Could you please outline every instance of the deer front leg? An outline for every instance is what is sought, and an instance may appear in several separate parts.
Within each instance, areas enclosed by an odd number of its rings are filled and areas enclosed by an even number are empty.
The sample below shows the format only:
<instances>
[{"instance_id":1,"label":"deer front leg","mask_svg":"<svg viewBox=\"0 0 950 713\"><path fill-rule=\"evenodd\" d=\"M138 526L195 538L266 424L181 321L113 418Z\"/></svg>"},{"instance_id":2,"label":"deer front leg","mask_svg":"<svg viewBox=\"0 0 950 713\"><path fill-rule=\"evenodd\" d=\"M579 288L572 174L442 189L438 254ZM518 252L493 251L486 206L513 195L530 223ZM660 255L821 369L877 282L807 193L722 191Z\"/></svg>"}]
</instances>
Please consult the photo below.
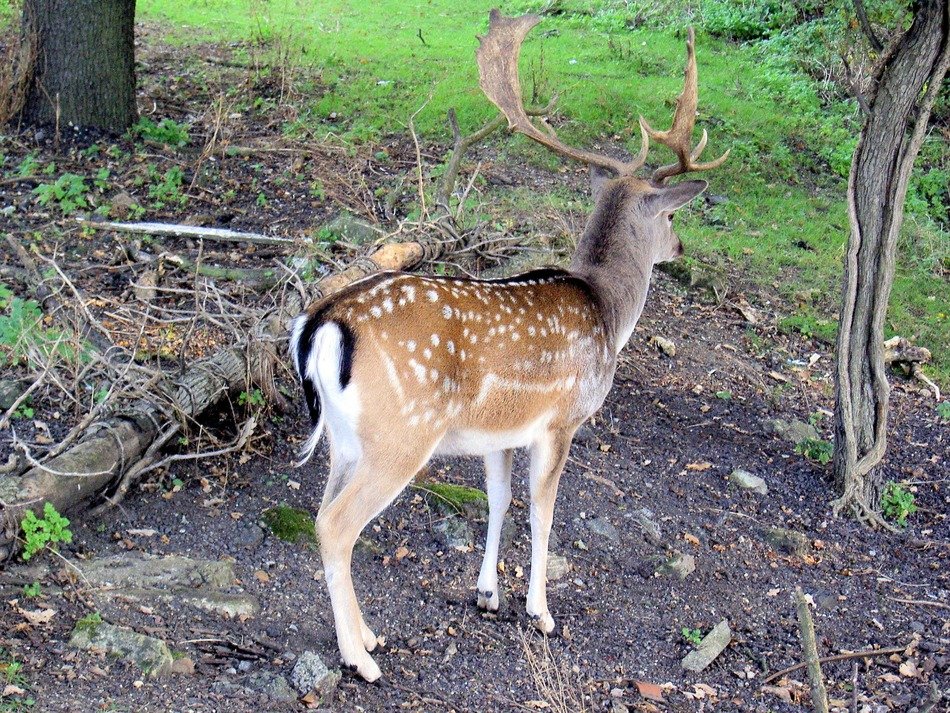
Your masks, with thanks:
<instances>
[{"instance_id":1,"label":"deer front leg","mask_svg":"<svg viewBox=\"0 0 950 713\"><path fill-rule=\"evenodd\" d=\"M564 429L551 432L532 446L529 482L531 499L530 518L532 537L532 556L529 587L527 598L527 611L538 629L545 633L551 633L554 628L554 621L548 610L546 595L546 577L549 535L552 522L558 484L568 453L574 431Z\"/></svg>"},{"instance_id":2,"label":"deer front leg","mask_svg":"<svg viewBox=\"0 0 950 713\"><path fill-rule=\"evenodd\" d=\"M502 529L505 516L511 500L511 478L513 450L491 452L485 456L486 488L489 505L489 515L484 556L477 584L478 594L478 606L488 611L498 611L500 598L497 569L498 556Z\"/></svg>"}]
</instances>

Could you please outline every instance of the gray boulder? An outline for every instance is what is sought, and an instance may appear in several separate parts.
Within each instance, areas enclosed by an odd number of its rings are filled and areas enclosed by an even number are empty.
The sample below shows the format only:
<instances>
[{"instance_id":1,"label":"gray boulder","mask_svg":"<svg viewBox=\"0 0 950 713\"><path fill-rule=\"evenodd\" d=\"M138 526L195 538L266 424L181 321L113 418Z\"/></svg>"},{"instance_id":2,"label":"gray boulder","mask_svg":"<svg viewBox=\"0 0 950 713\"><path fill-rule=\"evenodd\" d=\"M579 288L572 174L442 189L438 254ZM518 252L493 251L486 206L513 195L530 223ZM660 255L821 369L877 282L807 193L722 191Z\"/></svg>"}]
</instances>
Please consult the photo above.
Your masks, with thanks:
<instances>
[{"instance_id":1,"label":"gray boulder","mask_svg":"<svg viewBox=\"0 0 950 713\"><path fill-rule=\"evenodd\" d=\"M768 494L768 487L763 479L749 472L742 469L736 469L728 476L729 481L741 489L751 491L763 495Z\"/></svg>"},{"instance_id":2,"label":"gray boulder","mask_svg":"<svg viewBox=\"0 0 950 713\"><path fill-rule=\"evenodd\" d=\"M781 419L774 419L766 422L766 430L794 444L797 444L807 439L817 439L819 435L815 427L807 423L797 420L788 421Z\"/></svg>"},{"instance_id":3,"label":"gray boulder","mask_svg":"<svg viewBox=\"0 0 950 713\"><path fill-rule=\"evenodd\" d=\"M320 697L320 703L325 702L335 689L341 677L340 671L329 669L318 654L307 649L299 656L291 674L291 680L295 688L302 696L312 691L316 691Z\"/></svg>"},{"instance_id":4,"label":"gray boulder","mask_svg":"<svg viewBox=\"0 0 950 713\"><path fill-rule=\"evenodd\" d=\"M102 651L109 655L135 663L148 677L153 678L170 673L173 665L173 657L166 644L159 639L147 636L125 628L103 623L92 624L79 622L74 630L69 642L71 647L95 651Z\"/></svg>"}]
</instances>

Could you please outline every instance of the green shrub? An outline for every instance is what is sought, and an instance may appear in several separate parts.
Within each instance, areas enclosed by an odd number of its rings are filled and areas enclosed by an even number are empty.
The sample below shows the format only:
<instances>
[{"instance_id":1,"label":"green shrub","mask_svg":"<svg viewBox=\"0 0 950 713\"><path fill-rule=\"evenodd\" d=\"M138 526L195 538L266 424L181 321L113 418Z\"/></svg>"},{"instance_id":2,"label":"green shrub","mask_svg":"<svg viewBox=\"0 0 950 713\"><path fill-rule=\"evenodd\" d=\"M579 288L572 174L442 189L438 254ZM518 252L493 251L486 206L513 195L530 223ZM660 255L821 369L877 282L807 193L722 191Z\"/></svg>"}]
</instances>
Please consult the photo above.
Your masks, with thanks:
<instances>
[{"instance_id":1,"label":"green shrub","mask_svg":"<svg viewBox=\"0 0 950 713\"><path fill-rule=\"evenodd\" d=\"M64 173L55 182L50 184L44 183L37 186L33 191L40 205L45 207L51 202L55 203L64 215L68 215L79 209L88 207L86 196L89 190L84 178L76 174Z\"/></svg>"},{"instance_id":2,"label":"green shrub","mask_svg":"<svg viewBox=\"0 0 950 713\"><path fill-rule=\"evenodd\" d=\"M938 415L942 420L946 421L950 421L950 401L945 401L937 405L936 410Z\"/></svg>"},{"instance_id":3,"label":"green shrub","mask_svg":"<svg viewBox=\"0 0 950 713\"><path fill-rule=\"evenodd\" d=\"M917 511L914 494L902 485L889 480L885 485L881 499L882 511L885 517L894 521L901 527L906 526L908 516Z\"/></svg>"},{"instance_id":4,"label":"green shrub","mask_svg":"<svg viewBox=\"0 0 950 713\"><path fill-rule=\"evenodd\" d=\"M57 328L44 326L42 310L36 301L15 296L9 288L0 282L0 368L28 362L34 357L40 364L55 355L65 360L71 361L85 357L84 349L77 353L76 344L65 331Z\"/></svg>"},{"instance_id":5,"label":"green shrub","mask_svg":"<svg viewBox=\"0 0 950 713\"><path fill-rule=\"evenodd\" d=\"M25 562L48 546L55 550L55 546L61 543L72 543L72 533L68 528L70 521L61 515L51 503L46 502L43 511L44 517L38 518L32 510L27 510L21 522L25 544L22 557Z\"/></svg>"},{"instance_id":6,"label":"green shrub","mask_svg":"<svg viewBox=\"0 0 950 713\"><path fill-rule=\"evenodd\" d=\"M815 438L806 438L796 445L796 452L808 459L819 463L823 465L828 464L833 459L834 448L832 443L823 439Z\"/></svg>"},{"instance_id":7,"label":"green shrub","mask_svg":"<svg viewBox=\"0 0 950 713\"><path fill-rule=\"evenodd\" d=\"M181 148L187 145L189 141L189 134L186 126L166 118L157 123L147 117L142 117L131 129L132 136L146 140L164 144L174 148Z\"/></svg>"}]
</instances>

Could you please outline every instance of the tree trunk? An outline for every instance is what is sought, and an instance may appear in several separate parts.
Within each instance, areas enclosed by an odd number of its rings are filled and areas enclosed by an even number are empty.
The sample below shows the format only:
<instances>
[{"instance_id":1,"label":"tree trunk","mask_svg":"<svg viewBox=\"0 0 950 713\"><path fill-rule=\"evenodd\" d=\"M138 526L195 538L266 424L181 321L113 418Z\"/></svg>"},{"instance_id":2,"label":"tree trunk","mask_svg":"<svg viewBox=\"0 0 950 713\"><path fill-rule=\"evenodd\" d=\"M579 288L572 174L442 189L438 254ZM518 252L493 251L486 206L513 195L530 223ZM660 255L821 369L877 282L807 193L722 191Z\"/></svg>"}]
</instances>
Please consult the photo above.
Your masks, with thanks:
<instances>
[{"instance_id":1,"label":"tree trunk","mask_svg":"<svg viewBox=\"0 0 950 713\"><path fill-rule=\"evenodd\" d=\"M26 100L20 117L25 123L88 126L122 132L136 121L134 58L134 26L135 0L24 0L22 22L23 40L35 44L36 61Z\"/></svg>"},{"instance_id":2,"label":"tree trunk","mask_svg":"<svg viewBox=\"0 0 950 713\"><path fill-rule=\"evenodd\" d=\"M913 25L882 57L876 69L869 113L853 157L848 190L850 228L837 342L834 476L839 498L832 504L835 514L847 513L869 522L880 523L880 497L883 484L879 464L885 452L889 391L883 353L883 328L895 267L895 248L902 221L908 179L925 134L931 110L950 61L948 0L917 0Z\"/></svg>"}]
</instances>

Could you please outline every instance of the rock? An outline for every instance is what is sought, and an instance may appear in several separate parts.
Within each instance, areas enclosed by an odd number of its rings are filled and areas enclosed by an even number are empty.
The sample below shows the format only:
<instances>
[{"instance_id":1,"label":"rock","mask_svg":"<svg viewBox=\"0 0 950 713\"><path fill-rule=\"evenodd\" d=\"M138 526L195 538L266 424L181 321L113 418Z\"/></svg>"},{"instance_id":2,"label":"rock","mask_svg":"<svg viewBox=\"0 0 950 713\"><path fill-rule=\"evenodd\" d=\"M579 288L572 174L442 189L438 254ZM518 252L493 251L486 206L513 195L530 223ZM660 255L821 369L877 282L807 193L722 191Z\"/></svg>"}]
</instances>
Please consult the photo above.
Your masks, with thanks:
<instances>
[{"instance_id":1,"label":"rock","mask_svg":"<svg viewBox=\"0 0 950 713\"><path fill-rule=\"evenodd\" d=\"M782 419L774 419L766 422L766 430L794 444L797 444L807 439L817 439L819 435L815 427L811 425L798 420L786 421Z\"/></svg>"},{"instance_id":2,"label":"rock","mask_svg":"<svg viewBox=\"0 0 950 713\"><path fill-rule=\"evenodd\" d=\"M234 547L253 550L260 546L263 542L265 534L263 529L259 526L253 523L249 523L244 526L239 528L236 533L231 542Z\"/></svg>"},{"instance_id":3,"label":"rock","mask_svg":"<svg viewBox=\"0 0 950 713\"><path fill-rule=\"evenodd\" d=\"M722 620L703 639L695 650L691 652L683 659L681 664L684 669L694 672L701 672L710 665L731 642L731 631L727 620Z\"/></svg>"},{"instance_id":4,"label":"rock","mask_svg":"<svg viewBox=\"0 0 950 713\"><path fill-rule=\"evenodd\" d=\"M249 674L243 681L244 688L263 694L273 701L281 703L296 703L297 695L288 683L285 677L270 671L259 671Z\"/></svg>"},{"instance_id":5,"label":"rock","mask_svg":"<svg viewBox=\"0 0 950 713\"><path fill-rule=\"evenodd\" d=\"M567 558L561 555L553 554L549 554L547 564L547 579L550 581L555 581L564 577L572 570L572 564Z\"/></svg>"},{"instance_id":6,"label":"rock","mask_svg":"<svg viewBox=\"0 0 950 713\"><path fill-rule=\"evenodd\" d=\"M807 552L810 545L809 538L803 533L788 529L775 527L776 528L769 528L765 533L765 540L775 549L786 554L801 556Z\"/></svg>"},{"instance_id":7,"label":"rock","mask_svg":"<svg viewBox=\"0 0 950 713\"><path fill-rule=\"evenodd\" d=\"M641 508L635 512L634 515L646 540L655 546L659 546L662 541L662 532L659 525L654 519L654 513L646 508Z\"/></svg>"},{"instance_id":8,"label":"rock","mask_svg":"<svg viewBox=\"0 0 950 713\"><path fill-rule=\"evenodd\" d=\"M461 518L453 516L448 516L437 521L434 527L435 531L440 534L440 538L446 547L466 551L470 551L474 546L474 535L471 527L467 521Z\"/></svg>"},{"instance_id":9,"label":"rock","mask_svg":"<svg viewBox=\"0 0 950 713\"><path fill-rule=\"evenodd\" d=\"M123 191L114 196L112 200L109 213L111 217L119 219L125 219L137 203L132 196Z\"/></svg>"},{"instance_id":10,"label":"rock","mask_svg":"<svg viewBox=\"0 0 950 713\"><path fill-rule=\"evenodd\" d=\"M4 379L0 381L0 411L5 411L13 406L13 405L26 390L29 386L29 383L24 381Z\"/></svg>"},{"instance_id":11,"label":"rock","mask_svg":"<svg viewBox=\"0 0 950 713\"><path fill-rule=\"evenodd\" d=\"M471 520L486 520L488 516L488 504L487 495L479 489L461 485L430 481L426 481L418 486L422 491L428 505L436 512L443 515L462 515Z\"/></svg>"},{"instance_id":12,"label":"rock","mask_svg":"<svg viewBox=\"0 0 950 713\"><path fill-rule=\"evenodd\" d=\"M179 657L181 658L174 659L170 669L170 673L189 676L194 675L195 669L193 660L189 657Z\"/></svg>"},{"instance_id":13,"label":"rock","mask_svg":"<svg viewBox=\"0 0 950 713\"><path fill-rule=\"evenodd\" d=\"M676 345L670 340L659 335L655 335L649 339L649 343L657 348L660 352L669 357L675 357L676 353Z\"/></svg>"},{"instance_id":14,"label":"rock","mask_svg":"<svg viewBox=\"0 0 950 713\"><path fill-rule=\"evenodd\" d=\"M82 567L84 580L92 585L117 587L128 586L164 589L176 587L198 587L204 585L220 588L231 587L235 581L233 566L230 562L210 560L198 560L176 555L162 557L140 553L131 553L92 559Z\"/></svg>"},{"instance_id":15,"label":"rock","mask_svg":"<svg viewBox=\"0 0 950 713\"><path fill-rule=\"evenodd\" d=\"M618 543L620 538L617 528L605 517L601 516L587 521L587 527L594 533L602 536L614 543Z\"/></svg>"},{"instance_id":16,"label":"rock","mask_svg":"<svg viewBox=\"0 0 950 713\"><path fill-rule=\"evenodd\" d=\"M319 694L321 703L326 700L335 689L341 677L340 671L329 669L322 660L319 655L312 651L306 650L299 657L291 673L291 679L296 690L303 696L314 690Z\"/></svg>"},{"instance_id":17,"label":"rock","mask_svg":"<svg viewBox=\"0 0 950 713\"><path fill-rule=\"evenodd\" d=\"M166 644L161 640L125 628L103 623L90 624L81 620L76 626L70 639L69 646L89 650L99 650L113 656L131 661L138 665L147 676L153 678L170 673L173 665L173 658Z\"/></svg>"},{"instance_id":18,"label":"rock","mask_svg":"<svg viewBox=\"0 0 950 713\"><path fill-rule=\"evenodd\" d=\"M157 295L157 287L159 279L157 270L146 270L133 284L133 292L136 299L143 302L148 303L154 300Z\"/></svg>"},{"instance_id":19,"label":"rock","mask_svg":"<svg viewBox=\"0 0 950 713\"><path fill-rule=\"evenodd\" d=\"M741 489L748 490L763 495L769 494L767 485L763 479L744 470L735 468L729 476L729 481L736 485Z\"/></svg>"},{"instance_id":20,"label":"rock","mask_svg":"<svg viewBox=\"0 0 950 713\"><path fill-rule=\"evenodd\" d=\"M656 572L662 575L674 575L682 579L686 579L696 568L695 557L689 554L684 554L679 552L675 552L667 559L658 566Z\"/></svg>"},{"instance_id":21,"label":"rock","mask_svg":"<svg viewBox=\"0 0 950 713\"><path fill-rule=\"evenodd\" d=\"M317 235L317 239L322 239L319 233L328 232L337 238L341 238L357 245L369 244L374 242L382 235L371 224L359 218L351 212L343 210L333 219L322 227Z\"/></svg>"},{"instance_id":22,"label":"rock","mask_svg":"<svg viewBox=\"0 0 950 713\"><path fill-rule=\"evenodd\" d=\"M239 672L246 673L250 671L252 667L252 663L248 660L243 660L239 662L237 669Z\"/></svg>"}]
</instances>

